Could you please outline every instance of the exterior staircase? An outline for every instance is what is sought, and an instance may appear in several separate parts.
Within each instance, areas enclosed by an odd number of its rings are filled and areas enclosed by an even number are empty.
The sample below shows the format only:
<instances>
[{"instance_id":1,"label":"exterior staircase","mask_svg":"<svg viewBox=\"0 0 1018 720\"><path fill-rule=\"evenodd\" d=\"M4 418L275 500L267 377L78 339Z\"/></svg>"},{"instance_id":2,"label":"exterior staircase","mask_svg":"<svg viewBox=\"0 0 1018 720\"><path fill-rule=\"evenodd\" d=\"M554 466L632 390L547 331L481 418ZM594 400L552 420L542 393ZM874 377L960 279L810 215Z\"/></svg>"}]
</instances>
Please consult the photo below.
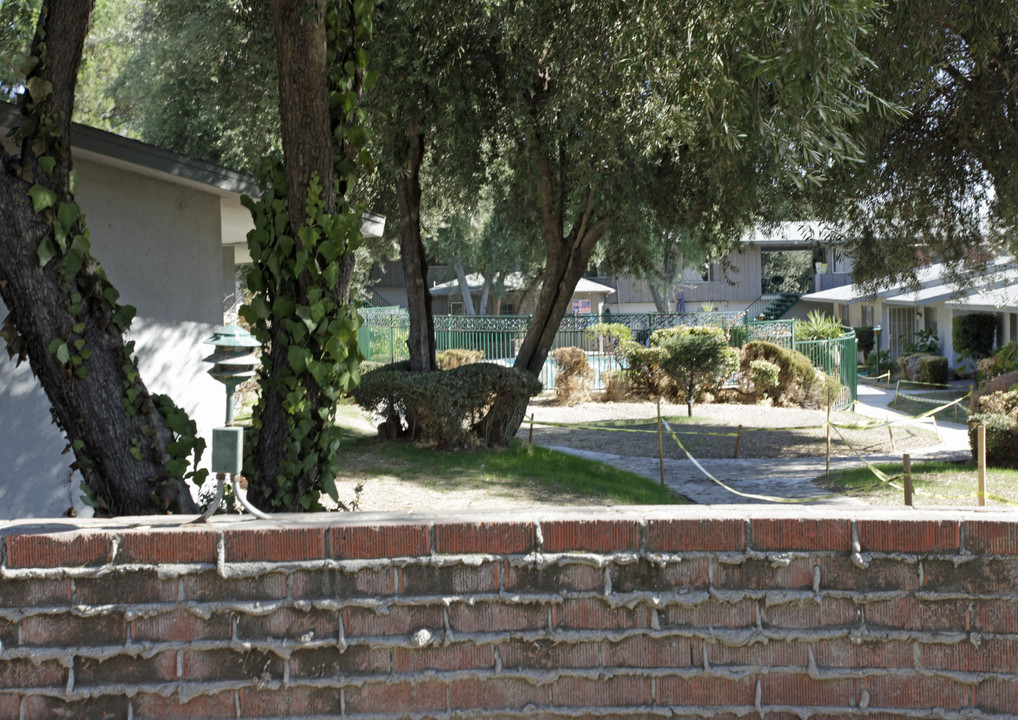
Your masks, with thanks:
<instances>
[{"instance_id":1,"label":"exterior staircase","mask_svg":"<svg viewBox=\"0 0 1018 720\"><path fill-rule=\"evenodd\" d=\"M769 321L777 320L784 316L785 313L799 301L802 293L785 292L770 300L764 308L753 319Z\"/></svg>"}]
</instances>

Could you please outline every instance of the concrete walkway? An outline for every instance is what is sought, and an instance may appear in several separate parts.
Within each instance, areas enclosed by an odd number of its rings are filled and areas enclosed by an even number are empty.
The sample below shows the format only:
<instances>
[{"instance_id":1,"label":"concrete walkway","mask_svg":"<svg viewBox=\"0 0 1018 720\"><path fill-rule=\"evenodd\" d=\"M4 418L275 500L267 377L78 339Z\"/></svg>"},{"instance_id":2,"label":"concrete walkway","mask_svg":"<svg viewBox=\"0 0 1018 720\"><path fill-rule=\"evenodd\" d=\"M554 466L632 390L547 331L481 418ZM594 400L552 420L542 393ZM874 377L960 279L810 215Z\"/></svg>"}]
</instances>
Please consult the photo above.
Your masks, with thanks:
<instances>
[{"instance_id":1,"label":"concrete walkway","mask_svg":"<svg viewBox=\"0 0 1018 720\"><path fill-rule=\"evenodd\" d=\"M718 480L737 492L727 490L711 480L689 460L664 459L664 481L671 489L698 504L734 504L771 503L758 497L745 497L751 495L791 499L808 499L808 505L862 506L867 503L854 497L841 495L831 497L829 492L814 485L813 479L824 474L827 460L821 456L809 458L733 459L698 459L701 465ZM912 459L964 460L970 457L967 429L961 424L937 422L941 445L911 452ZM661 479L660 458L631 457L575 449L559 446L548 446L554 450L602 462L656 480ZM894 396L895 390L860 384L857 413L879 419L908 416L888 407ZM831 460L831 470L862 466L862 462L856 457L836 457ZM901 461L901 455L867 456L867 461Z\"/></svg>"}]
</instances>

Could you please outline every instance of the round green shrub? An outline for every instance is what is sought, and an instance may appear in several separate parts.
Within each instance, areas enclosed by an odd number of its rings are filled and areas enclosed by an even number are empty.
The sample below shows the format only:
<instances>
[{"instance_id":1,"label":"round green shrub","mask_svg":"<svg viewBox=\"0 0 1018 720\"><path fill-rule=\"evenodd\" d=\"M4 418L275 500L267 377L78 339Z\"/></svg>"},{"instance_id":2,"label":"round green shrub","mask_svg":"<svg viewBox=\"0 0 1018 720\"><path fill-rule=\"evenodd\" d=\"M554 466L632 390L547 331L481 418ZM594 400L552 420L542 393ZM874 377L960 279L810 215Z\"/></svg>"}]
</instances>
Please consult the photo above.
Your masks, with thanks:
<instances>
[{"instance_id":1,"label":"round green shrub","mask_svg":"<svg viewBox=\"0 0 1018 720\"><path fill-rule=\"evenodd\" d=\"M809 407L822 407L826 405L828 396L835 399L839 396L841 388L839 380L814 368L808 357L803 354L766 341L752 341L743 348L741 366L744 373L750 373L753 362L759 360L767 361L779 366L778 384L762 394L772 399L776 404Z\"/></svg>"}]
</instances>

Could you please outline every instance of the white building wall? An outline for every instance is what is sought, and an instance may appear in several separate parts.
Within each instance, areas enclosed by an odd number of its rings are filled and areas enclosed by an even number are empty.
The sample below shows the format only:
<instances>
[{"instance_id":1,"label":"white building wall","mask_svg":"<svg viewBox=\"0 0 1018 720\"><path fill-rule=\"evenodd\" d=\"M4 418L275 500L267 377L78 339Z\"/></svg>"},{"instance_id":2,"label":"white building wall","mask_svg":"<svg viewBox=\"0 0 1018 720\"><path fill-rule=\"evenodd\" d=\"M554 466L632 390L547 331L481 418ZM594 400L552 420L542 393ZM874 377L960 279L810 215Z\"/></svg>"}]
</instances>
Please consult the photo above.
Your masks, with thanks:
<instances>
[{"instance_id":1,"label":"white building wall","mask_svg":"<svg viewBox=\"0 0 1018 720\"><path fill-rule=\"evenodd\" d=\"M151 392L168 394L198 422L200 434L210 439L212 426L223 423L225 396L222 386L207 375L207 365L201 361L212 349L202 343L222 321L223 255L220 239L221 227L220 196L80 160L75 164L81 178L78 199L90 228L93 253L103 265L112 284L121 292L121 303L134 305L138 312L129 338L135 340L143 379ZM71 454L62 455L66 442L51 420L47 398L26 363L19 368L0 361L0 409L6 425L0 437L0 518L63 516L81 494L70 479Z\"/></svg>"}]
</instances>

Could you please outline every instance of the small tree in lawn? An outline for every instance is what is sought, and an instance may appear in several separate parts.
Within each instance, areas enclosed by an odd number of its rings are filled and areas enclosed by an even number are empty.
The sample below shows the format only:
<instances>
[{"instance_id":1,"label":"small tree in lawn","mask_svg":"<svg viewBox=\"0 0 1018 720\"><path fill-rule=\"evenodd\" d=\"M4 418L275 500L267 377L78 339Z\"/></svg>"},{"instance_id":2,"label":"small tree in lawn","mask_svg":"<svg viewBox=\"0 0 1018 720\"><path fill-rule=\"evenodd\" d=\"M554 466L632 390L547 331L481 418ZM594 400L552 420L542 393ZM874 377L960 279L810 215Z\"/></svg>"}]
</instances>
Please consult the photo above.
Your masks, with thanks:
<instances>
[{"instance_id":1,"label":"small tree in lawn","mask_svg":"<svg viewBox=\"0 0 1018 720\"><path fill-rule=\"evenodd\" d=\"M660 345L663 350L661 365L665 371L682 390L686 397L688 415L691 416L694 399L706 388L716 383L737 366L738 358L736 351L728 346L724 330L711 327L677 327L660 340Z\"/></svg>"}]
</instances>

